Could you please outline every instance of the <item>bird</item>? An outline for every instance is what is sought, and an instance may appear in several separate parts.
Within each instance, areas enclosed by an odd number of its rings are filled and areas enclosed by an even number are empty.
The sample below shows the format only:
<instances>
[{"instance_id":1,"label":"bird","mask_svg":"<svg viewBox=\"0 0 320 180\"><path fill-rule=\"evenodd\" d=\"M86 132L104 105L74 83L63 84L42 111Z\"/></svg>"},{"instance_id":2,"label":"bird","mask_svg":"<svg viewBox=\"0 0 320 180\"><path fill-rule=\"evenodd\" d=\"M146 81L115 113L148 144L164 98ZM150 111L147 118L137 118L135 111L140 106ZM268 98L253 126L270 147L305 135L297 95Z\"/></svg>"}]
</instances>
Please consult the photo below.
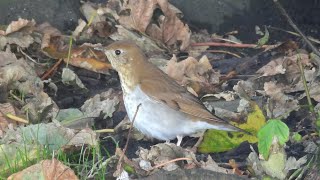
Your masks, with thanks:
<instances>
[{"instance_id":1,"label":"bird","mask_svg":"<svg viewBox=\"0 0 320 180\"><path fill-rule=\"evenodd\" d=\"M128 40L114 42L107 46L100 48L105 54L113 67L118 73L123 93L123 99L129 120L134 123L132 125L145 135L157 139L169 142L177 137L177 145L180 146L183 137L208 129L212 129L228 131L243 131L243 130L212 114L196 96L191 93L184 87L180 85L173 79L149 61L144 53L139 46L132 41Z\"/></svg>"}]
</instances>

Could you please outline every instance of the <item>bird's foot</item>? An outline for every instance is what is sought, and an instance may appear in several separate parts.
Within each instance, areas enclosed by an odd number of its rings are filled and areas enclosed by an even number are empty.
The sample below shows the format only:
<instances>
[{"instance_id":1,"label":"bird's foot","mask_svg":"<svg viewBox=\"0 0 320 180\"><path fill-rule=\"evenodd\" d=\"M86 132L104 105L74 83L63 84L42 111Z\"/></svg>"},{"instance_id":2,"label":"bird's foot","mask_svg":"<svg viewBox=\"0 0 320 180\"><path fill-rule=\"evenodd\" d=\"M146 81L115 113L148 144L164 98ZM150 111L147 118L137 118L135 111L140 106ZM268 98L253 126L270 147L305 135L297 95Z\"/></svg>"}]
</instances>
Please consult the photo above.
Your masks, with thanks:
<instances>
[{"instance_id":1,"label":"bird's foot","mask_svg":"<svg viewBox=\"0 0 320 180\"><path fill-rule=\"evenodd\" d=\"M179 135L177 136L177 140L178 140L176 145L179 146L180 146L183 138L183 136Z\"/></svg>"}]
</instances>

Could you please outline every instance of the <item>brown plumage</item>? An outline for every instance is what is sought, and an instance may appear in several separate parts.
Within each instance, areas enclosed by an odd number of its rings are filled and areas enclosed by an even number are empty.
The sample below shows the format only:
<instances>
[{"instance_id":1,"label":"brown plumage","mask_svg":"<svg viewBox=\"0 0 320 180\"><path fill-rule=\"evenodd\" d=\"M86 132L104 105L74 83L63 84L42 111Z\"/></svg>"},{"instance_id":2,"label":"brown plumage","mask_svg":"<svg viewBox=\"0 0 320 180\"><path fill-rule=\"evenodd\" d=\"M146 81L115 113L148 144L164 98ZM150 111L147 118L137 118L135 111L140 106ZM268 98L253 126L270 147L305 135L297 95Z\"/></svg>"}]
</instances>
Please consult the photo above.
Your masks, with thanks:
<instances>
[{"instance_id":1,"label":"brown plumage","mask_svg":"<svg viewBox=\"0 0 320 180\"><path fill-rule=\"evenodd\" d=\"M242 131L242 130L217 117L207 110L200 100L181 86L174 80L147 60L144 54L137 45L130 41L119 41L121 42L116 42L106 47L105 52L113 67L119 74L122 88L124 92L124 99L126 107L129 117L133 114L133 104L137 105L138 100L142 105L142 109L140 113L141 123L146 123L146 125L137 123L137 127L147 135L166 140L172 139L172 135L180 136L189 135L187 133L194 133L192 129L194 125L195 132L201 129L218 129L230 131ZM168 131L174 131L169 133L157 132L150 132L147 126L150 122L150 127L154 127L152 131L157 131L163 126L180 124L183 129L175 134L175 129L168 126ZM157 110L165 112L159 114L161 117L163 113L164 120L160 117L151 117L153 112L157 112ZM157 106L157 108L147 107L146 106ZM143 104L145 101L145 107L143 108ZM158 128L157 121L160 123Z\"/></svg>"}]
</instances>

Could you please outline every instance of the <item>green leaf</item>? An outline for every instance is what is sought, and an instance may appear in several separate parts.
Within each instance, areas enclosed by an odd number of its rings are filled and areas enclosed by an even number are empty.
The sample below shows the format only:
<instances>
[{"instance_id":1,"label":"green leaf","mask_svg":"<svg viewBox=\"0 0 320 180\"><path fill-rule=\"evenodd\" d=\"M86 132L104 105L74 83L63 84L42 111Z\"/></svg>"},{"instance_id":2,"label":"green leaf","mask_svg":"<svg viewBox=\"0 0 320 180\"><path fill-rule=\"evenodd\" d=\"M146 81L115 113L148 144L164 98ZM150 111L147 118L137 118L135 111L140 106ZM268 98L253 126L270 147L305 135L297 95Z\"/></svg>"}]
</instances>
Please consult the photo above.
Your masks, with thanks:
<instances>
[{"instance_id":1,"label":"green leaf","mask_svg":"<svg viewBox=\"0 0 320 180\"><path fill-rule=\"evenodd\" d=\"M265 32L263 37L258 40L257 45L260 46L265 45L269 40L269 33L266 27L265 28Z\"/></svg>"},{"instance_id":2,"label":"green leaf","mask_svg":"<svg viewBox=\"0 0 320 180\"><path fill-rule=\"evenodd\" d=\"M295 142L300 142L302 138L302 137L298 132L294 132L296 133L293 133L292 138Z\"/></svg>"},{"instance_id":3,"label":"green leaf","mask_svg":"<svg viewBox=\"0 0 320 180\"><path fill-rule=\"evenodd\" d=\"M134 174L135 173L135 169L129 165L128 164L124 164L124 167L123 167L125 171L129 173L130 174Z\"/></svg>"},{"instance_id":4,"label":"green leaf","mask_svg":"<svg viewBox=\"0 0 320 180\"><path fill-rule=\"evenodd\" d=\"M258 140L256 136L255 136L260 128L265 124L265 118L262 111L257 104L252 102L250 107L254 110L248 115L247 122L243 124L230 123L240 128L249 132L254 135L252 135L246 134L242 132L229 132L218 130L209 130L205 132L204 138L198 149L199 152L203 153L222 152L227 151L236 147L240 145L242 142L247 141L250 143L256 143Z\"/></svg>"},{"instance_id":5,"label":"green leaf","mask_svg":"<svg viewBox=\"0 0 320 180\"><path fill-rule=\"evenodd\" d=\"M264 159L268 159L271 146L274 138L277 138L277 143L279 143L279 145L283 145L288 141L289 137L289 129L286 124L281 121L282 120L274 119L270 119L265 126L264 126L259 130L258 135L258 145L259 153L263 155Z\"/></svg>"}]
</instances>

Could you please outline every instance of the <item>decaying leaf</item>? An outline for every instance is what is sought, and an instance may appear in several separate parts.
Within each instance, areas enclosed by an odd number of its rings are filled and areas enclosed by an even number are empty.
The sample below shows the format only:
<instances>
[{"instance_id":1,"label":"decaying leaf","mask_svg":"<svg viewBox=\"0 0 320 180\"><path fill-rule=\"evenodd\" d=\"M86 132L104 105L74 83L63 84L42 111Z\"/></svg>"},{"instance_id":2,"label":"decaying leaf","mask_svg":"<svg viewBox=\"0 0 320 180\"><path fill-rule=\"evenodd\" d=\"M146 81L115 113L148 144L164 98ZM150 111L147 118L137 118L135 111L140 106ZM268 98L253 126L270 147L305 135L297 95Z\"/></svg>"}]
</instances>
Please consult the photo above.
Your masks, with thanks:
<instances>
[{"instance_id":1,"label":"decaying leaf","mask_svg":"<svg viewBox=\"0 0 320 180\"><path fill-rule=\"evenodd\" d=\"M43 35L41 43L41 48L44 53L50 57L56 59L63 59L65 62L74 66L90 70L99 73L108 74L111 67L110 63L108 63L107 59L103 52L93 49L96 47L100 47L102 44L93 44L85 43L80 46L75 46L71 48L70 60L68 56L69 45L65 41L69 41L69 37L61 35L61 32L47 23L43 23L37 27L37 31Z\"/></svg>"},{"instance_id":2,"label":"decaying leaf","mask_svg":"<svg viewBox=\"0 0 320 180\"><path fill-rule=\"evenodd\" d=\"M7 35L11 33L16 32L22 29L23 28L30 28L30 29L34 28L35 23L36 24L34 20L31 20L31 21L24 19L20 18L16 21L12 21L7 28L5 32L5 35Z\"/></svg>"},{"instance_id":3,"label":"decaying leaf","mask_svg":"<svg viewBox=\"0 0 320 180\"><path fill-rule=\"evenodd\" d=\"M114 9L106 8L104 10L105 13L109 13L113 14L114 18L118 20L121 25L127 28L132 29L139 31L148 35L152 38L160 41L168 46L172 46L179 47L180 50L185 50L189 46L191 33L189 29L188 25L184 24L177 16L177 12L175 8L165 0L130 0L123 3L117 3L121 8L116 8L118 11L116 15ZM158 8L164 13L157 18L156 19L156 23L151 19L156 17L154 17L154 11ZM110 3L115 4L112 0ZM109 5L110 8L115 6ZM129 14L123 13L125 12L129 12Z\"/></svg>"},{"instance_id":4,"label":"decaying leaf","mask_svg":"<svg viewBox=\"0 0 320 180\"><path fill-rule=\"evenodd\" d=\"M252 133L252 135L246 134L242 132L229 132L217 130L209 130L205 132L204 138L198 149L199 152L204 153L219 152L223 152L234 148L240 145L242 142L247 141L250 143L256 143L258 139L257 139L256 135L258 131L265 123L265 118L262 111L261 110L258 106L258 105L252 102L251 104L252 112L248 114L247 122L243 124L241 124L231 123L237 126L242 129ZM229 133L231 134L233 135L229 135Z\"/></svg>"},{"instance_id":5,"label":"decaying leaf","mask_svg":"<svg viewBox=\"0 0 320 180\"><path fill-rule=\"evenodd\" d=\"M85 114L78 109L74 108L71 108L67 109L60 109L55 118L54 116L54 119L62 123L61 124L66 127L76 129L80 129L93 126L93 122L94 118L85 116Z\"/></svg>"},{"instance_id":6,"label":"decaying leaf","mask_svg":"<svg viewBox=\"0 0 320 180\"><path fill-rule=\"evenodd\" d=\"M81 108L82 112L84 112L85 115L89 117L99 117L101 113L102 114L104 118L111 117L112 117L113 112L116 110L116 106L118 105L119 101L118 96L113 95L113 98L112 95L113 90L109 90L100 94L95 95L93 98L89 99L85 102Z\"/></svg>"},{"instance_id":7,"label":"decaying leaf","mask_svg":"<svg viewBox=\"0 0 320 180\"><path fill-rule=\"evenodd\" d=\"M199 61L192 57L188 57L188 58L179 62L177 62L176 56L173 56L169 62L167 63L167 67L165 71L168 75L174 79L181 85L185 86L189 86L198 94L201 92L208 92L212 93L213 90L214 92L215 87L219 82L220 73L216 72L214 72L210 63L207 57L203 56Z\"/></svg>"},{"instance_id":8,"label":"decaying leaf","mask_svg":"<svg viewBox=\"0 0 320 180\"><path fill-rule=\"evenodd\" d=\"M34 38L30 35L34 28L35 24L36 24L34 20L28 20L20 18L16 21L13 21L10 23L5 31L0 30L0 41L1 41L0 45L0 49L4 49L2 48L6 45L4 44L15 44L23 48L30 47L28 46L34 42Z\"/></svg>"},{"instance_id":9,"label":"decaying leaf","mask_svg":"<svg viewBox=\"0 0 320 180\"><path fill-rule=\"evenodd\" d=\"M199 163L201 163L201 167L204 169L210 170L212 171L219 172L227 174L234 174L233 170L224 168L223 167L219 167L217 163L213 160L211 156L209 155L207 160L206 162L202 161Z\"/></svg>"},{"instance_id":10,"label":"decaying leaf","mask_svg":"<svg viewBox=\"0 0 320 180\"><path fill-rule=\"evenodd\" d=\"M267 95L270 96L269 104L270 112L273 114L268 114L268 117L288 117L291 111L298 110L299 108L299 104L298 100L283 93L283 89L285 88L283 84L275 84L277 83L270 81L272 82L266 82L264 85L264 89Z\"/></svg>"},{"instance_id":11,"label":"decaying leaf","mask_svg":"<svg viewBox=\"0 0 320 180\"><path fill-rule=\"evenodd\" d=\"M1 139L4 135L5 130L8 128L9 124L16 125L17 123L18 122L9 119L6 115L9 114L16 115L15 109L11 103L0 103L0 137Z\"/></svg>"},{"instance_id":12,"label":"decaying leaf","mask_svg":"<svg viewBox=\"0 0 320 180\"><path fill-rule=\"evenodd\" d=\"M65 84L71 84L76 85L80 88L82 89L86 89L86 88L79 78L71 69L67 68L63 68L62 77L62 82Z\"/></svg>"},{"instance_id":13,"label":"decaying leaf","mask_svg":"<svg viewBox=\"0 0 320 180\"><path fill-rule=\"evenodd\" d=\"M272 148L270 156L268 160L260 160L256 152L251 148L254 151L249 154L249 155L247 160L249 165L250 166L251 166L257 176L261 177L265 174L275 178L281 179L285 179L288 175L290 170L298 169L304 164L307 162L307 156L304 156L298 160L297 160L293 157L289 157L288 159L283 147L277 146L279 145L274 145Z\"/></svg>"},{"instance_id":14,"label":"decaying leaf","mask_svg":"<svg viewBox=\"0 0 320 180\"><path fill-rule=\"evenodd\" d=\"M44 160L19 172L12 174L9 178L8 176L8 180L27 179L49 179L62 180L66 179L71 180L77 180L79 179L71 168L66 166L62 163L55 159L51 159L53 160Z\"/></svg>"},{"instance_id":15,"label":"decaying leaf","mask_svg":"<svg viewBox=\"0 0 320 180\"><path fill-rule=\"evenodd\" d=\"M141 148L140 149L137 153L140 157L137 159L133 159L141 165L141 168L152 169L146 165L150 163L154 165L156 165L155 166L169 161L173 159L185 157L185 158L189 158L191 160L187 160L187 163L193 163L193 160L195 160L195 154L180 147L173 144L161 143L163 144L159 144L152 146L150 150ZM168 171L171 171L176 169L179 168L177 162L170 162L172 163L168 163L162 168Z\"/></svg>"}]
</instances>

